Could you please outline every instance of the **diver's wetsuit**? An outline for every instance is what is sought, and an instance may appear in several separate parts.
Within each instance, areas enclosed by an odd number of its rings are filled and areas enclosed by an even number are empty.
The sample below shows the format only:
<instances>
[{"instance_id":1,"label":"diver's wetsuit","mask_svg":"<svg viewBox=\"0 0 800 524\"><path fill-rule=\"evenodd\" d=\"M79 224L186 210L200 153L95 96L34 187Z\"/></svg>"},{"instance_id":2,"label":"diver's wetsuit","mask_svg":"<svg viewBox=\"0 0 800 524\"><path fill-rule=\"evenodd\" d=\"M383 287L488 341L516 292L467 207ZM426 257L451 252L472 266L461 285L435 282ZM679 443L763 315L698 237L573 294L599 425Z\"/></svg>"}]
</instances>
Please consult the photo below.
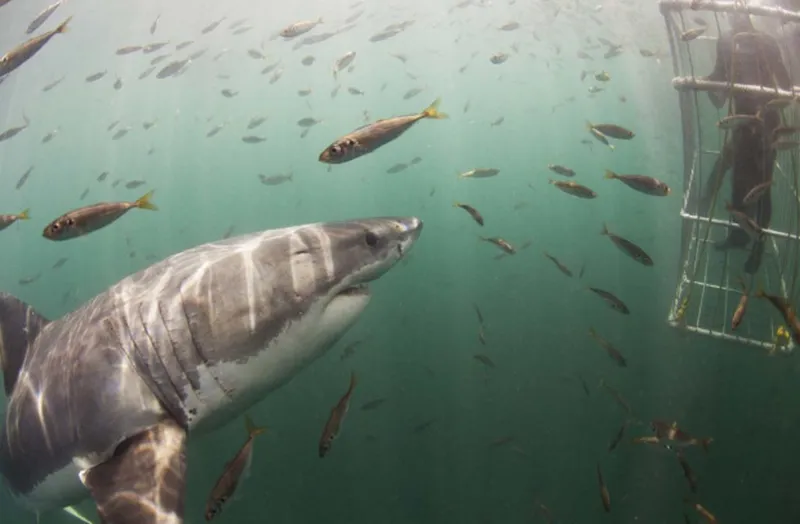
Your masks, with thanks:
<instances>
[{"instance_id":1,"label":"diver's wetsuit","mask_svg":"<svg viewBox=\"0 0 800 524\"><path fill-rule=\"evenodd\" d=\"M743 204L743 199L751 189L760 184L772 180L776 153L771 147L772 131L780 125L780 113L775 110L765 109L763 105L771 99L770 94L734 94L733 113L756 115L760 110L764 126L742 126L732 131L729 146L724 148L733 157L722 160L723 164L732 165L733 171L731 204L733 208L745 212L763 228L769 228L772 212L771 191L767 191L755 206L748 208ZM791 81L781 56L777 41L768 34L755 30L747 16L736 16L732 30L720 36L717 45L717 58L715 67L708 80L730 83L732 73L734 83L791 89ZM744 230L737 228L732 230L720 248L738 247L745 248L749 241L749 236ZM757 239L745 268L749 274L757 271L764 248L763 239ZM725 102L725 94L708 92L712 101L719 109ZM734 34L736 46L734 55Z\"/></svg>"}]
</instances>

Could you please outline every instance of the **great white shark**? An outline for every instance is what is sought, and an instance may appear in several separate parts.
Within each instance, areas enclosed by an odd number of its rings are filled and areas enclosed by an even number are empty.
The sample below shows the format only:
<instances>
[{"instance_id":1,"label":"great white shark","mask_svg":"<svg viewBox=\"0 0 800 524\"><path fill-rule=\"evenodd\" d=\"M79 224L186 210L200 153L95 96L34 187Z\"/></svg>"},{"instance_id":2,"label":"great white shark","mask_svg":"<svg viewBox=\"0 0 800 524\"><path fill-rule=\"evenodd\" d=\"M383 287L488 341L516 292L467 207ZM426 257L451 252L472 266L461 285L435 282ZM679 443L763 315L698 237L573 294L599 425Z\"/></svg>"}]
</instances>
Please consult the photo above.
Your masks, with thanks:
<instances>
[{"instance_id":1,"label":"great white shark","mask_svg":"<svg viewBox=\"0 0 800 524\"><path fill-rule=\"evenodd\" d=\"M311 224L266 231L202 245L174 255L120 281L78 309L52 322L12 295L0 294L0 359L8 401L0 441L0 473L13 496L37 515L71 506L91 496L104 524L182 524L184 516L187 437L219 428L289 380L325 352L355 323L371 298L367 284L389 271L408 251L419 237L423 222L413 217L391 217Z\"/></svg>"}]
</instances>

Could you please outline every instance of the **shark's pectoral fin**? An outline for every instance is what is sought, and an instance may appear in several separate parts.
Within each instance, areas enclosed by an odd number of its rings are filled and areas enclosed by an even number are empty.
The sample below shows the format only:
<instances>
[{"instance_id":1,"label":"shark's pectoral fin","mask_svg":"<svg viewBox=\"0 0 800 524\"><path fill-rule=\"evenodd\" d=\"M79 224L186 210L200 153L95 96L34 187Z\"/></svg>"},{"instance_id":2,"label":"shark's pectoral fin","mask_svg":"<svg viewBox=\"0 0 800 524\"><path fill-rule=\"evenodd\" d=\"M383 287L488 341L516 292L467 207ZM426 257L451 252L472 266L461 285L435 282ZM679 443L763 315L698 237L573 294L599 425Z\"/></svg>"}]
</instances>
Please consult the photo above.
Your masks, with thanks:
<instances>
[{"instance_id":1,"label":"shark's pectoral fin","mask_svg":"<svg viewBox=\"0 0 800 524\"><path fill-rule=\"evenodd\" d=\"M11 295L6 293L0 293L0 366L3 376L6 395L10 394L17 380L20 368L25 358L28 348L33 341L48 321L30 306Z\"/></svg>"},{"instance_id":2,"label":"shark's pectoral fin","mask_svg":"<svg viewBox=\"0 0 800 524\"><path fill-rule=\"evenodd\" d=\"M81 479L91 493L96 503L99 516L104 524L179 524L183 523L184 507L186 459L185 454L186 432L172 420L165 421L123 442L109 460L81 473Z\"/></svg>"}]
</instances>

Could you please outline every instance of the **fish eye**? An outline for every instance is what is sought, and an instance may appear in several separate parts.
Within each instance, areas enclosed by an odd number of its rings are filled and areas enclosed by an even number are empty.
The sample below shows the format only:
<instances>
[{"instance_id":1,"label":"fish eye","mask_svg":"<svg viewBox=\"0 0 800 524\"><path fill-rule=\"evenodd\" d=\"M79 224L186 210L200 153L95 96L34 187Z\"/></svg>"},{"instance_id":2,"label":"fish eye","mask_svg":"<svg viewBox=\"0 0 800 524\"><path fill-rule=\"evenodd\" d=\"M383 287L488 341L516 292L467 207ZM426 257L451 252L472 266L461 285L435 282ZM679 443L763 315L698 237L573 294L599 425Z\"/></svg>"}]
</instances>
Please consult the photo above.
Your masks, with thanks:
<instances>
[{"instance_id":1,"label":"fish eye","mask_svg":"<svg viewBox=\"0 0 800 524\"><path fill-rule=\"evenodd\" d=\"M365 241L368 246L373 248L377 246L379 239L377 235L373 232L369 230L368 230L365 235Z\"/></svg>"},{"instance_id":2,"label":"fish eye","mask_svg":"<svg viewBox=\"0 0 800 524\"><path fill-rule=\"evenodd\" d=\"M342 154L342 150L341 146L337 145L332 145L330 148L330 153L334 156L339 156Z\"/></svg>"},{"instance_id":3,"label":"fish eye","mask_svg":"<svg viewBox=\"0 0 800 524\"><path fill-rule=\"evenodd\" d=\"M57 221L50 226L51 230L56 231L57 231L60 229L60 225Z\"/></svg>"}]
</instances>

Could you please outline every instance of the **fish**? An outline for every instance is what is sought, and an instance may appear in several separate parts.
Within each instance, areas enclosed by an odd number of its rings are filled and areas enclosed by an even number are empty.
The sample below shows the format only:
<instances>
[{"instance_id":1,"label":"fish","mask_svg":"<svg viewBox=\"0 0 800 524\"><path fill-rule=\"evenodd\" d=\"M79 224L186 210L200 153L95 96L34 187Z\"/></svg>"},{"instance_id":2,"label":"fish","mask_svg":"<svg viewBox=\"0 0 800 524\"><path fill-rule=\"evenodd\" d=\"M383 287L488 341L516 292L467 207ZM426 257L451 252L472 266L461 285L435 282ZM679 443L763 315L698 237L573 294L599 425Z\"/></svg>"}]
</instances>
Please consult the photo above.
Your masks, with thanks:
<instances>
[{"instance_id":1,"label":"fish","mask_svg":"<svg viewBox=\"0 0 800 524\"><path fill-rule=\"evenodd\" d=\"M30 39L14 48L0 58L0 77L7 75L29 60L41 50L50 40L54 35L61 34L68 32L68 25L72 18L71 15L54 29L39 36Z\"/></svg>"},{"instance_id":2,"label":"fish","mask_svg":"<svg viewBox=\"0 0 800 524\"><path fill-rule=\"evenodd\" d=\"M496 176L499 174L500 170L495 168L475 168L468 171L458 174L458 178L473 178L475 179L488 178Z\"/></svg>"},{"instance_id":3,"label":"fish","mask_svg":"<svg viewBox=\"0 0 800 524\"><path fill-rule=\"evenodd\" d=\"M592 124L591 122L587 122L588 127L597 131L607 137L623 140L629 140L635 137L635 133L621 126L614 124Z\"/></svg>"},{"instance_id":4,"label":"fish","mask_svg":"<svg viewBox=\"0 0 800 524\"><path fill-rule=\"evenodd\" d=\"M494 363L488 356L481 354L476 354L472 356L474 357L473 358L481 363L488 368L495 368L495 364Z\"/></svg>"},{"instance_id":5,"label":"fish","mask_svg":"<svg viewBox=\"0 0 800 524\"><path fill-rule=\"evenodd\" d=\"M316 20L309 20L296 22L282 29L278 34L285 39L291 39L308 32L318 25L323 23L323 18L321 16Z\"/></svg>"},{"instance_id":6,"label":"fish","mask_svg":"<svg viewBox=\"0 0 800 524\"><path fill-rule=\"evenodd\" d=\"M706 31L706 27L699 27L684 31L680 36L681 41L688 42L694 40L700 36Z\"/></svg>"},{"instance_id":7,"label":"fish","mask_svg":"<svg viewBox=\"0 0 800 524\"><path fill-rule=\"evenodd\" d=\"M731 325L732 332L738 328L742 321L746 312L748 301L749 295L746 287L743 281L740 279L741 284L742 288L742 295L738 304L732 316Z\"/></svg>"},{"instance_id":8,"label":"fish","mask_svg":"<svg viewBox=\"0 0 800 524\"><path fill-rule=\"evenodd\" d=\"M42 138L41 143L45 144L51 141L58 133L60 129L56 129L50 132Z\"/></svg>"},{"instance_id":9,"label":"fish","mask_svg":"<svg viewBox=\"0 0 800 524\"><path fill-rule=\"evenodd\" d=\"M493 244L502 250L507 254L512 255L516 253L516 249L509 242L504 239L497 237L485 237L479 236L480 240Z\"/></svg>"},{"instance_id":10,"label":"fish","mask_svg":"<svg viewBox=\"0 0 800 524\"><path fill-rule=\"evenodd\" d=\"M396 139L420 120L429 118L436 119L445 119L448 115L437 110L441 99L437 99L420 113L383 119L361 127L335 141L321 152L318 158L320 162L331 164L339 164L351 161L366 154L370 153Z\"/></svg>"},{"instance_id":11,"label":"fish","mask_svg":"<svg viewBox=\"0 0 800 524\"><path fill-rule=\"evenodd\" d=\"M180 60L174 61L165 66L157 73L156 78L163 79L172 76L176 76L182 72L191 62L191 59Z\"/></svg>"},{"instance_id":12,"label":"fish","mask_svg":"<svg viewBox=\"0 0 800 524\"><path fill-rule=\"evenodd\" d=\"M252 117L247 126L248 131L258 127L266 121L267 117Z\"/></svg>"},{"instance_id":13,"label":"fish","mask_svg":"<svg viewBox=\"0 0 800 524\"><path fill-rule=\"evenodd\" d=\"M213 137L217 134L224 128L226 124L224 123L222 124L218 124L211 129L206 135L207 138Z\"/></svg>"},{"instance_id":14,"label":"fish","mask_svg":"<svg viewBox=\"0 0 800 524\"><path fill-rule=\"evenodd\" d=\"M188 41L184 41L176 45L176 51L179 51L193 44L195 42L191 40Z\"/></svg>"},{"instance_id":15,"label":"fish","mask_svg":"<svg viewBox=\"0 0 800 524\"><path fill-rule=\"evenodd\" d=\"M611 308L621 313L626 315L630 314L630 310L622 300L617 297L612 293L598 288L591 287L587 288L605 300Z\"/></svg>"},{"instance_id":16,"label":"fish","mask_svg":"<svg viewBox=\"0 0 800 524\"><path fill-rule=\"evenodd\" d=\"M717 518L708 510L703 506L699 503L695 503L694 506L695 510L699 513L708 524L717 524L718 522Z\"/></svg>"},{"instance_id":17,"label":"fish","mask_svg":"<svg viewBox=\"0 0 800 524\"><path fill-rule=\"evenodd\" d=\"M611 241L624 253L636 261L648 267L654 265L653 259L641 248L632 242L613 233L608 229L606 224L604 222L601 235L608 236Z\"/></svg>"},{"instance_id":18,"label":"fish","mask_svg":"<svg viewBox=\"0 0 800 524\"><path fill-rule=\"evenodd\" d=\"M31 124L27 117L23 114L23 118L25 122L22 126L10 128L0 134L0 142L8 140L12 138L27 128Z\"/></svg>"},{"instance_id":19,"label":"fish","mask_svg":"<svg viewBox=\"0 0 800 524\"><path fill-rule=\"evenodd\" d=\"M379 407L386 402L386 398L377 398L379 399L372 400L365 403L361 406L361 409L366 411L375 409Z\"/></svg>"},{"instance_id":20,"label":"fish","mask_svg":"<svg viewBox=\"0 0 800 524\"><path fill-rule=\"evenodd\" d=\"M398 163L386 170L387 175L388 174L396 174L400 172L404 171L408 168L408 164L402 163Z\"/></svg>"},{"instance_id":21,"label":"fish","mask_svg":"<svg viewBox=\"0 0 800 524\"><path fill-rule=\"evenodd\" d=\"M118 77L113 85L113 86L115 90L119 90L122 89L123 85L122 80L119 78Z\"/></svg>"},{"instance_id":22,"label":"fish","mask_svg":"<svg viewBox=\"0 0 800 524\"><path fill-rule=\"evenodd\" d=\"M575 171L565 166L552 164L548 164L547 168L554 172L563 176L572 177L576 175Z\"/></svg>"},{"instance_id":23,"label":"fish","mask_svg":"<svg viewBox=\"0 0 800 524\"><path fill-rule=\"evenodd\" d=\"M72 210L56 219L46 226L43 232L44 237L53 241L62 241L77 238L91 233L110 225L132 209L137 208L155 211L159 208L150 202L154 191L150 191L134 202L104 202Z\"/></svg>"},{"instance_id":24,"label":"fish","mask_svg":"<svg viewBox=\"0 0 800 524\"><path fill-rule=\"evenodd\" d=\"M614 145L609 143L607 137L599 131L587 123L587 128L594 138L608 147L613 151L616 147Z\"/></svg>"},{"instance_id":25,"label":"fish","mask_svg":"<svg viewBox=\"0 0 800 524\"><path fill-rule=\"evenodd\" d=\"M416 88L409 89L403 96L403 100L408 100L416 96L421 93L422 93L423 89L422 88L414 87Z\"/></svg>"},{"instance_id":26,"label":"fish","mask_svg":"<svg viewBox=\"0 0 800 524\"><path fill-rule=\"evenodd\" d=\"M52 267L53 271L54 270L61 268L68 260L68 258L64 257L62 257L57 260Z\"/></svg>"},{"instance_id":27,"label":"fish","mask_svg":"<svg viewBox=\"0 0 800 524\"><path fill-rule=\"evenodd\" d=\"M28 285L35 282L42 276L41 272L34 275L20 279L18 280L18 284L22 286Z\"/></svg>"},{"instance_id":28,"label":"fish","mask_svg":"<svg viewBox=\"0 0 800 524\"><path fill-rule=\"evenodd\" d=\"M0 232L6 229L18 221L23 220L30 220L29 209L26 209L21 212L16 214L0 214Z\"/></svg>"},{"instance_id":29,"label":"fish","mask_svg":"<svg viewBox=\"0 0 800 524\"><path fill-rule=\"evenodd\" d=\"M34 168L34 166L31 166L20 178L16 184L15 188L18 190L22 188L25 183L26 183Z\"/></svg>"},{"instance_id":30,"label":"fish","mask_svg":"<svg viewBox=\"0 0 800 524\"><path fill-rule=\"evenodd\" d=\"M301 60L301 64L305 66L311 66L315 61L316 60L314 56L308 55Z\"/></svg>"},{"instance_id":31,"label":"fish","mask_svg":"<svg viewBox=\"0 0 800 524\"><path fill-rule=\"evenodd\" d=\"M605 512L611 512L611 507L610 494L604 482L600 466L601 465L597 464L597 476L600 492L601 499Z\"/></svg>"},{"instance_id":32,"label":"fish","mask_svg":"<svg viewBox=\"0 0 800 524\"><path fill-rule=\"evenodd\" d=\"M253 135L248 135L243 137L242 136L242 141L249 144L254 144L263 142L267 140L267 138Z\"/></svg>"},{"instance_id":33,"label":"fish","mask_svg":"<svg viewBox=\"0 0 800 524\"><path fill-rule=\"evenodd\" d=\"M170 43L168 42L158 42L149 44L143 46L142 50L144 54L150 54L156 52L164 47Z\"/></svg>"},{"instance_id":34,"label":"fish","mask_svg":"<svg viewBox=\"0 0 800 524\"><path fill-rule=\"evenodd\" d=\"M253 445L255 437L265 432L266 428L255 426L251 419L246 416L245 421L248 436L246 441L230 462L226 464L222 473L209 495L206 503L204 515L206 521L210 521L221 512L223 506L233 495L239 484L246 476L252 463Z\"/></svg>"},{"instance_id":35,"label":"fish","mask_svg":"<svg viewBox=\"0 0 800 524\"><path fill-rule=\"evenodd\" d=\"M356 57L356 52L351 51L346 53L342 56L335 60L332 69L334 79L338 79L338 73L343 70L347 68L351 64L352 64Z\"/></svg>"},{"instance_id":36,"label":"fish","mask_svg":"<svg viewBox=\"0 0 800 524\"><path fill-rule=\"evenodd\" d=\"M267 176L260 174L258 175L262 184L269 186L276 186L293 180L293 175L294 174L290 173L285 175L281 174L277 175Z\"/></svg>"},{"instance_id":37,"label":"fish","mask_svg":"<svg viewBox=\"0 0 800 524\"><path fill-rule=\"evenodd\" d=\"M504 121L504 116L501 116L490 124L490 127L493 127L501 125Z\"/></svg>"},{"instance_id":38,"label":"fish","mask_svg":"<svg viewBox=\"0 0 800 524\"><path fill-rule=\"evenodd\" d=\"M726 209L732 216L735 222L744 230L751 235L760 236L764 233L763 230L759 224L745 213L734 208L731 206L730 202L726 202Z\"/></svg>"},{"instance_id":39,"label":"fish","mask_svg":"<svg viewBox=\"0 0 800 524\"><path fill-rule=\"evenodd\" d=\"M592 190L587 187L572 181L557 181L550 179L548 183L555 185L557 188L566 193L584 199L593 199L597 197L597 194Z\"/></svg>"},{"instance_id":40,"label":"fish","mask_svg":"<svg viewBox=\"0 0 800 524\"><path fill-rule=\"evenodd\" d=\"M265 67L261 72L262 75L268 74L274 70L279 66L281 62L279 61Z\"/></svg>"},{"instance_id":41,"label":"fish","mask_svg":"<svg viewBox=\"0 0 800 524\"><path fill-rule=\"evenodd\" d=\"M466 211L473 219L477 223L481 226L484 226L484 219L480 212L479 212L473 207L468 204L456 202L452 206L460 208Z\"/></svg>"},{"instance_id":42,"label":"fish","mask_svg":"<svg viewBox=\"0 0 800 524\"><path fill-rule=\"evenodd\" d=\"M152 35L156 32L160 18L161 15L159 14L152 23L150 27L150 34Z\"/></svg>"},{"instance_id":43,"label":"fish","mask_svg":"<svg viewBox=\"0 0 800 524\"><path fill-rule=\"evenodd\" d=\"M141 80L147 78L155 69L155 67L150 67L144 71L139 75L138 79Z\"/></svg>"},{"instance_id":44,"label":"fish","mask_svg":"<svg viewBox=\"0 0 800 524\"><path fill-rule=\"evenodd\" d=\"M267 59L266 58L266 56L260 50L254 49L249 49L247 52L248 56L254 59L261 60Z\"/></svg>"},{"instance_id":45,"label":"fish","mask_svg":"<svg viewBox=\"0 0 800 524\"><path fill-rule=\"evenodd\" d=\"M53 89L61 83L65 78L65 76L62 76L62 77L44 86L42 89L43 92L47 92Z\"/></svg>"},{"instance_id":46,"label":"fish","mask_svg":"<svg viewBox=\"0 0 800 524\"><path fill-rule=\"evenodd\" d=\"M88 76L84 79L87 83L91 83L96 81L106 76L107 72L108 71L103 71Z\"/></svg>"},{"instance_id":47,"label":"fish","mask_svg":"<svg viewBox=\"0 0 800 524\"><path fill-rule=\"evenodd\" d=\"M621 393L613 387L606 383L605 379L601 378L600 382L600 386L604 388L612 397L619 406L630 416L632 412L632 410L629 403Z\"/></svg>"},{"instance_id":48,"label":"fish","mask_svg":"<svg viewBox=\"0 0 800 524\"><path fill-rule=\"evenodd\" d=\"M234 91L229 89L222 89L221 94L227 98L231 98L236 96L237 94L238 96L238 91Z\"/></svg>"},{"instance_id":49,"label":"fish","mask_svg":"<svg viewBox=\"0 0 800 524\"><path fill-rule=\"evenodd\" d=\"M330 450L333 442L338 436L344 419L349 409L350 400L356 385L356 376L354 372L351 372L350 382L348 389L338 402L332 409L329 417L323 429L318 448L318 453L320 458L324 458Z\"/></svg>"},{"instance_id":50,"label":"fish","mask_svg":"<svg viewBox=\"0 0 800 524\"><path fill-rule=\"evenodd\" d=\"M677 422L668 422L661 420L655 420L650 423L650 428L654 434L653 436L638 437L633 438L633 443L661 444L671 450L689 447L701 446L707 452L710 445L714 440L712 437L699 438L693 437L678 427Z\"/></svg>"},{"instance_id":51,"label":"fish","mask_svg":"<svg viewBox=\"0 0 800 524\"><path fill-rule=\"evenodd\" d=\"M590 326L589 331L590 335L607 353L620 367L627 367L627 361L619 350L618 350L607 340L602 337Z\"/></svg>"},{"instance_id":52,"label":"fish","mask_svg":"<svg viewBox=\"0 0 800 524\"><path fill-rule=\"evenodd\" d=\"M112 137L112 140L118 140L122 138L127 135L131 128L130 127L126 127L117 131Z\"/></svg>"},{"instance_id":53,"label":"fish","mask_svg":"<svg viewBox=\"0 0 800 524\"><path fill-rule=\"evenodd\" d=\"M415 165L419 164L422 160L422 158L418 156L413 158L412 159L410 162L411 165Z\"/></svg>"},{"instance_id":54,"label":"fish","mask_svg":"<svg viewBox=\"0 0 800 524\"><path fill-rule=\"evenodd\" d=\"M621 175L607 169L604 176L605 179L619 180L631 188L642 193L654 196L667 196L671 194L671 190L667 184L653 177L645 175Z\"/></svg>"},{"instance_id":55,"label":"fish","mask_svg":"<svg viewBox=\"0 0 800 524\"><path fill-rule=\"evenodd\" d=\"M505 24L499 27L498 29L502 31L513 31L519 28L520 26L521 25L517 22L513 21Z\"/></svg>"},{"instance_id":56,"label":"fish","mask_svg":"<svg viewBox=\"0 0 800 524\"><path fill-rule=\"evenodd\" d=\"M602 72L595 74L594 77L597 81L605 82L610 81L611 78L608 72L602 71Z\"/></svg>"},{"instance_id":57,"label":"fish","mask_svg":"<svg viewBox=\"0 0 800 524\"><path fill-rule=\"evenodd\" d=\"M491 55L489 59L491 63L495 65L499 65L502 64L508 60L509 56L508 54L501 52L499 52L492 55Z\"/></svg>"},{"instance_id":58,"label":"fish","mask_svg":"<svg viewBox=\"0 0 800 524\"><path fill-rule=\"evenodd\" d=\"M628 425L627 419L622 425L610 443L608 449L609 452L611 452L616 448L623 438Z\"/></svg>"},{"instance_id":59,"label":"fish","mask_svg":"<svg viewBox=\"0 0 800 524\"><path fill-rule=\"evenodd\" d=\"M147 182L140 180L136 180L128 182L124 186L128 189L134 189L139 187L145 184Z\"/></svg>"},{"instance_id":60,"label":"fish","mask_svg":"<svg viewBox=\"0 0 800 524\"><path fill-rule=\"evenodd\" d=\"M357 88L353 87L348 87L347 89L350 94L353 95L364 95L365 93L361 90Z\"/></svg>"},{"instance_id":61,"label":"fish","mask_svg":"<svg viewBox=\"0 0 800 524\"><path fill-rule=\"evenodd\" d=\"M473 304L474 309L475 311L480 325L484 325L484 318L480 309L477 304Z\"/></svg>"},{"instance_id":62,"label":"fish","mask_svg":"<svg viewBox=\"0 0 800 524\"><path fill-rule=\"evenodd\" d=\"M386 40L395 36L401 33L403 31L396 29L391 30L385 30L375 34L370 37L369 41L374 43Z\"/></svg>"},{"instance_id":63,"label":"fish","mask_svg":"<svg viewBox=\"0 0 800 524\"><path fill-rule=\"evenodd\" d=\"M733 114L735 115L730 115L723 118L716 123L717 127L722 130L728 130L737 129L746 126L753 125L762 126L764 123L760 116L756 115L744 114L739 115Z\"/></svg>"},{"instance_id":64,"label":"fish","mask_svg":"<svg viewBox=\"0 0 800 524\"><path fill-rule=\"evenodd\" d=\"M555 257L549 254L548 252L544 251L543 253L545 257L552 261L560 271L564 274L569 277L573 276L572 272L562 263Z\"/></svg>"},{"instance_id":65,"label":"fish","mask_svg":"<svg viewBox=\"0 0 800 524\"><path fill-rule=\"evenodd\" d=\"M155 119L157 120L147 122L143 122L142 125L143 129L146 131L150 129L156 125L159 119Z\"/></svg>"},{"instance_id":66,"label":"fish","mask_svg":"<svg viewBox=\"0 0 800 524\"><path fill-rule=\"evenodd\" d=\"M117 49L115 53L117 55L122 56L134 53L142 50L142 46L138 45L132 46L125 46Z\"/></svg>"},{"instance_id":67,"label":"fish","mask_svg":"<svg viewBox=\"0 0 800 524\"><path fill-rule=\"evenodd\" d=\"M778 296L766 294L763 290L759 289L754 296L766 299L780 312L792 334L792 338L796 344L800 344L800 319L798 319L794 308L785 298Z\"/></svg>"},{"instance_id":68,"label":"fish","mask_svg":"<svg viewBox=\"0 0 800 524\"><path fill-rule=\"evenodd\" d=\"M207 34L215 30L226 18L227 17L222 17L222 18L212 22L201 30L201 34Z\"/></svg>"},{"instance_id":69,"label":"fish","mask_svg":"<svg viewBox=\"0 0 800 524\"><path fill-rule=\"evenodd\" d=\"M64 0L60 0L47 7L38 14L34 19L28 26L26 30L26 34L30 34L37 30L40 26L44 24L48 19L62 3Z\"/></svg>"}]
</instances>

